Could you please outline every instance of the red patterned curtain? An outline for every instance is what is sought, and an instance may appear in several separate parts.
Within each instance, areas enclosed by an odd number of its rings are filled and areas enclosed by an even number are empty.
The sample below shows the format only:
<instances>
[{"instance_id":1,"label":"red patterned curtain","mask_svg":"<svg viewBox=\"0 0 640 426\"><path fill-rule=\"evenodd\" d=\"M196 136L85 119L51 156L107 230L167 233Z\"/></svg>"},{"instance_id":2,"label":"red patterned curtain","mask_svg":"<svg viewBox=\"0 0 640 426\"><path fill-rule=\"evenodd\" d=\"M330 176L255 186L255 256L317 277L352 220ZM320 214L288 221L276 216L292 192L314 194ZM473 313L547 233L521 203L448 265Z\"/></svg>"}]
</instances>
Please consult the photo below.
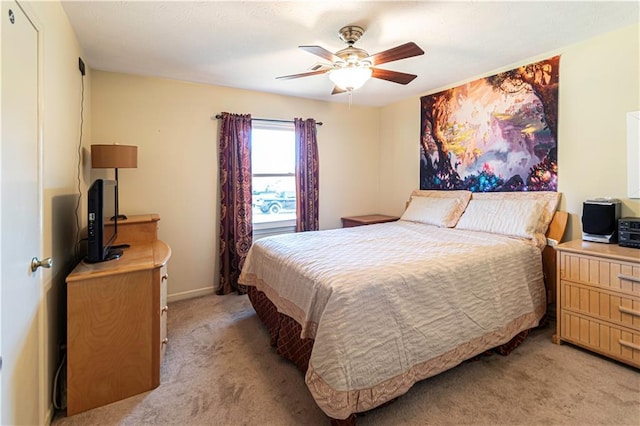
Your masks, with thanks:
<instances>
[{"instance_id":1,"label":"red patterned curtain","mask_svg":"<svg viewBox=\"0 0 640 426\"><path fill-rule=\"evenodd\" d=\"M319 180L318 151L316 133L316 122L312 119L308 119L294 118L296 145L296 205L297 211L296 232L319 230L318 210L319 202Z\"/></svg>"},{"instance_id":2,"label":"red patterned curtain","mask_svg":"<svg viewBox=\"0 0 640 426\"><path fill-rule=\"evenodd\" d=\"M243 115L222 113L219 141L220 198L221 202L220 217L220 247L219 251L220 267L219 283L215 294L225 294L235 291L241 294L246 290L237 280L252 242L252 198L251 183L252 179L251 166L251 114Z\"/></svg>"}]
</instances>

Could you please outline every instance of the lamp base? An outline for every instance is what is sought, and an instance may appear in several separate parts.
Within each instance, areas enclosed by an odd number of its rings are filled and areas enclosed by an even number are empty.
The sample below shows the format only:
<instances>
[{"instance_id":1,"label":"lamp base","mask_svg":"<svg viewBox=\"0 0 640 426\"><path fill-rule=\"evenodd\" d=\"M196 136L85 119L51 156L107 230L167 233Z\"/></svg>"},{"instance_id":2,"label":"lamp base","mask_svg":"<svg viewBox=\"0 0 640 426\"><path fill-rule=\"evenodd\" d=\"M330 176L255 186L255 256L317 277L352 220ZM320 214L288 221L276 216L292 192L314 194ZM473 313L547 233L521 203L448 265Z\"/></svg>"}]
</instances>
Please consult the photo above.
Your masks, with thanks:
<instances>
[{"instance_id":1,"label":"lamp base","mask_svg":"<svg viewBox=\"0 0 640 426\"><path fill-rule=\"evenodd\" d=\"M117 216L113 216L109 219L112 221L115 221L117 217L117 220L124 220L128 219L126 215L122 214L118 214Z\"/></svg>"}]
</instances>

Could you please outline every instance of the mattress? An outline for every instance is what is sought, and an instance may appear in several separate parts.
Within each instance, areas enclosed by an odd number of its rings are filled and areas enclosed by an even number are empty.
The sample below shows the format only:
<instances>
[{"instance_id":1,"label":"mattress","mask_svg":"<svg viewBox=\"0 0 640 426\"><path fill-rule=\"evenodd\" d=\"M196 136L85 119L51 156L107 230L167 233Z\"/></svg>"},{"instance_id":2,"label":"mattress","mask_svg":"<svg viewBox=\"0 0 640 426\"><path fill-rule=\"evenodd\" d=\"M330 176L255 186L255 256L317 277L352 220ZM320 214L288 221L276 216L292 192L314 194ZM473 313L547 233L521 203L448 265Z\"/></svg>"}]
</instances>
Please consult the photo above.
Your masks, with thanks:
<instances>
[{"instance_id":1,"label":"mattress","mask_svg":"<svg viewBox=\"0 0 640 426\"><path fill-rule=\"evenodd\" d=\"M519 333L536 326L546 309L540 250L528 240L480 232L439 227L404 221L360 227L282 235L256 241L249 252L239 281L264 293L279 312L293 319L300 327L300 338L314 340L304 380L318 405L328 416L339 419L376 407L406 392L415 382L439 373L489 349L507 342Z\"/></svg>"}]
</instances>

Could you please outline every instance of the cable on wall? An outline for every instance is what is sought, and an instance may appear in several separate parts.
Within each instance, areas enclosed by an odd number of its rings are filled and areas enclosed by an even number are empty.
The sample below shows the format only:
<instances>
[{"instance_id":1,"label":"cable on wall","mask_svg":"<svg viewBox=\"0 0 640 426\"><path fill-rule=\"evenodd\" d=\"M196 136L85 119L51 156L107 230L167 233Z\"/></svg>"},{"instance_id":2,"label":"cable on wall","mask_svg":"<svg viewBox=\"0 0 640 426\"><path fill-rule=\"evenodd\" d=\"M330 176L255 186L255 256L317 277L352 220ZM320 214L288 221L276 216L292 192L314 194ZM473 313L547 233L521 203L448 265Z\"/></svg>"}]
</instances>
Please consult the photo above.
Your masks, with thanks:
<instances>
[{"instance_id":1,"label":"cable on wall","mask_svg":"<svg viewBox=\"0 0 640 426\"><path fill-rule=\"evenodd\" d=\"M81 74L81 96L80 127L80 131L77 152L77 188L78 196L75 211L76 227L75 250L74 254L76 261L79 260L79 245L81 240L79 239L80 229L80 223L79 210L81 203L82 196L81 183L82 146L84 117L84 96L85 88L84 84L85 68L84 63L80 57L79 59L79 67Z\"/></svg>"}]
</instances>

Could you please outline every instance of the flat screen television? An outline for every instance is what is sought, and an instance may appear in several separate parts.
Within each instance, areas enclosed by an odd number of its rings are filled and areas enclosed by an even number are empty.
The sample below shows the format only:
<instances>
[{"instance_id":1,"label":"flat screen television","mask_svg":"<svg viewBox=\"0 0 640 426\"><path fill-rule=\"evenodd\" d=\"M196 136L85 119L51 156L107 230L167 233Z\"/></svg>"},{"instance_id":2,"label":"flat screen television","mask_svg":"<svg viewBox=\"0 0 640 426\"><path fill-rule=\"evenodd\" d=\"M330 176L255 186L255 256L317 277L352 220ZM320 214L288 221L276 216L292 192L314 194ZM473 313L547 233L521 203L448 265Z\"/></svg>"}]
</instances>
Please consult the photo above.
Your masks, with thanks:
<instances>
[{"instance_id":1,"label":"flat screen television","mask_svg":"<svg viewBox=\"0 0 640 426\"><path fill-rule=\"evenodd\" d=\"M117 214L116 210L117 200L117 181L98 179L93 182L88 191L88 250L86 262L101 262L118 258L122 254L122 250L111 248L117 236ZM111 222L114 226L104 226Z\"/></svg>"}]
</instances>

